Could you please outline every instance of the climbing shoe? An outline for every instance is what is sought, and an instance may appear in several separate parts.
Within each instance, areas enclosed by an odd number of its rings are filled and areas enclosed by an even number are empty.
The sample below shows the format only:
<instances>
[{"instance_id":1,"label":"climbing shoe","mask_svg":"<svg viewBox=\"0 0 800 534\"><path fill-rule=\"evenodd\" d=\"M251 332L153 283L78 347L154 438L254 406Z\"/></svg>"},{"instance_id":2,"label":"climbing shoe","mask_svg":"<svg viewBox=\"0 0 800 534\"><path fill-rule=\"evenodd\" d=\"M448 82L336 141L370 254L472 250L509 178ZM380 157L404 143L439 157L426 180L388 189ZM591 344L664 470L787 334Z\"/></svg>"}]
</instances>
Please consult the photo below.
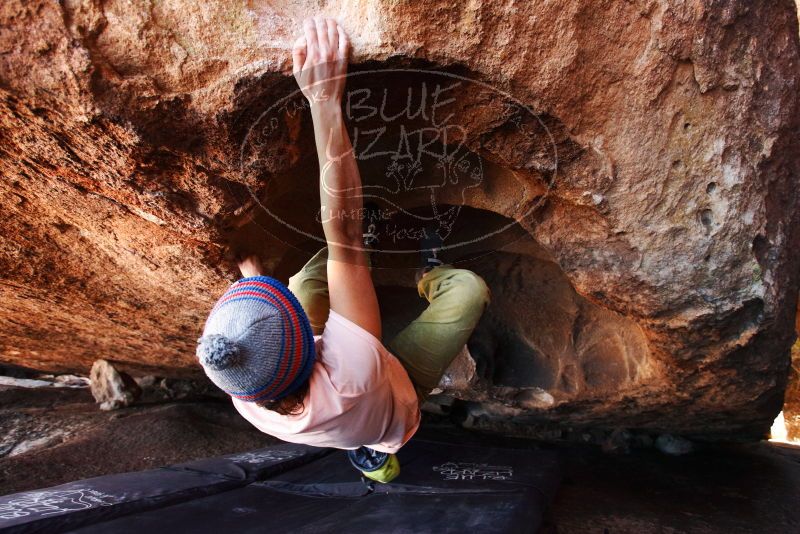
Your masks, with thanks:
<instances>
[{"instance_id":1,"label":"climbing shoe","mask_svg":"<svg viewBox=\"0 0 800 534\"><path fill-rule=\"evenodd\" d=\"M383 483L387 483L396 478L400 472L400 465L396 455L380 452L363 446L358 449L352 450L348 450L347 455L352 465L361 472L363 476L371 480Z\"/></svg>"}]
</instances>

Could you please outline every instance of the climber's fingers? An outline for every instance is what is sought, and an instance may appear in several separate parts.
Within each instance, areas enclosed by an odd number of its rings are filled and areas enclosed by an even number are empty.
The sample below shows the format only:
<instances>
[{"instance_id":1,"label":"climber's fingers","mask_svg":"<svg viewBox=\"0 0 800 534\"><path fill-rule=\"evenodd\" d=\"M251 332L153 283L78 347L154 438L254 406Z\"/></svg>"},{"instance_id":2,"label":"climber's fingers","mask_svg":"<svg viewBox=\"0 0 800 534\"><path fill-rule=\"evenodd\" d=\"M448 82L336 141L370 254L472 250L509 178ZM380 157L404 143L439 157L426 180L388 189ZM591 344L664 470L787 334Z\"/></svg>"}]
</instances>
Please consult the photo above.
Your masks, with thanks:
<instances>
[{"instance_id":1,"label":"climber's fingers","mask_svg":"<svg viewBox=\"0 0 800 534\"><path fill-rule=\"evenodd\" d=\"M315 62L319 59L319 51L316 27L313 19L308 18L304 20L303 25L307 48L307 56L310 61Z\"/></svg>"},{"instance_id":2,"label":"climber's fingers","mask_svg":"<svg viewBox=\"0 0 800 534\"><path fill-rule=\"evenodd\" d=\"M334 19L328 18L326 20L327 38L330 55L331 58L336 58L338 50L338 24Z\"/></svg>"},{"instance_id":3,"label":"climber's fingers","mask_svg":"<svg viewBox=\"0 0 800 534\"><path fill-rule=\"evenodd\" d=\"M338 33L338 55L340 59L348 60L349 47L350 43L349 38L344 30L341 26L337 25Z\"/></svg>"},{"instance_id":4,"label":"climber's fingers","mask_svg":"<svg viewBox=\"0 0 800 534\"><path fill-rule=\"evenodd\" d=\"M293 74L297 74L302 70L306 59L307 53L306 36L300 36L294 43L292 50L293 68Z\"/></svg>"},{"instance_id":5,"label":"climber's fingers","mask_svg":"<svg viewBox=\"0 0 800 534\"><path fill-rule=\"evenodd\" d=\"M319 59L326 62L329 58L330 49L328 45L327 30L327 25L325 19L320 16L315 16L314 20L316 28L317 37L317 41L319 49Z\"/></svg>"}]
</instances>

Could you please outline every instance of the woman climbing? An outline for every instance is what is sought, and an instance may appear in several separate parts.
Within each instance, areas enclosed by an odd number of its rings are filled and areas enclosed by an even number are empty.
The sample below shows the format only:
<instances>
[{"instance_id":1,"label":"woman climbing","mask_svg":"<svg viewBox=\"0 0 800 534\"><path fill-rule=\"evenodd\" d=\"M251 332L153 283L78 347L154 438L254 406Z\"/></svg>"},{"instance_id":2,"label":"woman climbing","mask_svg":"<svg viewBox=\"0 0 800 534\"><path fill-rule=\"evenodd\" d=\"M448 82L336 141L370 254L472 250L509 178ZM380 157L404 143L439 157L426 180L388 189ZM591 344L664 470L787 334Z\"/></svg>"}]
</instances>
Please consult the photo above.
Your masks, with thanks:
<instances>
[{"instance_id":1,"label":"woman climbing","mask_svg":"<svg viewBox=\"0 0 800 534\"><path fill-rule=\"evenodd\" d=\"M349 450L350 461L369 478L386 483L400 472L395 454L416 432L420 419L419 407L465 344L489 300L489 291L482 279L469 271L441 264L427 267L418 283L419 295L429 300L429 307L386 346L382 345L380 312L362 239L362 221L329 214L358 212L362 208L361 179L341 110L350 44L346 33L335 20L317 17L303 21L304 34L293 47L293 72L305 98L309 101L319 162L321 211L326 245L286 285L265 275L257 258L250 256L238 263L243 278L232 285L212 309L197 347L197 356L210 380L232 397L234 405L241 415L262 431L286 441Z\"/></svg>"}]
</instances>

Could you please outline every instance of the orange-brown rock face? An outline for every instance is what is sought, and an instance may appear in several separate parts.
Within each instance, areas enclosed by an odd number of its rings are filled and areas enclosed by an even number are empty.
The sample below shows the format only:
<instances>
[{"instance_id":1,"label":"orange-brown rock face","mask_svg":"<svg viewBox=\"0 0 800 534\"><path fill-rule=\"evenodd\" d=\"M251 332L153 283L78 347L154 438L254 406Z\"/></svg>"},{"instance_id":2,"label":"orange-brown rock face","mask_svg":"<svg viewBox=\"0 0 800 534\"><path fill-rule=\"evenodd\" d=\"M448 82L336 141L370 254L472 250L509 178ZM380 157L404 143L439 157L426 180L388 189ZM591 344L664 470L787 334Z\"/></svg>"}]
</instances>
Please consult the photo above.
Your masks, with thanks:
<instances>
[{"instance_id":1,"label":"orange-brown rock face","mask_svg":"<svg viewBox=\"0 0 800 534\"><path fill-rule=\"evenodd\" d=\"M442 77L457 81L440 109L457 127L462 155L449 183L462 172L472 187L412 190L408 166L385 167L361 154L362 172L378 188L386 179L404 187L406 207L438 209L435 219L446 226L449 241L476 242L453 255L486 278L494 298L470 345L478 376L460 396L483 403L485 418L642 428L705 436L756 436L765 432L779 407L786 382L797 292L798 24L792 3L722 2L405 3L333 2L323 11L340 19L351 34L354 50L351 95L386 94L387 108L402 109L411 88L427 87L430 98ZM0 7L0 193L5 211L0 238L2 361L45 369L87 372L93 360L103 357L132 369L170 374L195 373L193 346L210 306L234 276L225 251L245 245L258 251L272 274L285 278L319 245L317 174L308 115L293 95L289 51L302 19L316 10L317 2L49 1L6 0ZM419 309L408 268L376 272L388 332ZM372 103L351 101L349 125L357 127ZM476 229L504 228L510 220L511 230L475 241ZM397 147L396 131L373 146ZM396 230L384 230L394 243L410 237ZM409 208L407 220L425 216Z\"/></svg>"}]
</instances>

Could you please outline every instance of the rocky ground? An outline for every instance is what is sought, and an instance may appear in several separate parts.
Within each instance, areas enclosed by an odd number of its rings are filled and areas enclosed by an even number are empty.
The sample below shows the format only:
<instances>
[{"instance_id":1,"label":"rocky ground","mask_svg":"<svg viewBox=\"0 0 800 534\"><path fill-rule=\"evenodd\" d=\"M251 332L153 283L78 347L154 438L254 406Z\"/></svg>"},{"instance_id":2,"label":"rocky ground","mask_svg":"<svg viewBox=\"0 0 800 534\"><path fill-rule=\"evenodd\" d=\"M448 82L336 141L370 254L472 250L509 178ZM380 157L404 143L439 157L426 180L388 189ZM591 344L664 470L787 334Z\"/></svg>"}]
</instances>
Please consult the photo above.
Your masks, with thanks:
<instances>
[{"instance_id":1,"label":"rocky ground","mask_svg":"<svg viewBox=\"0 0 800 534\"><path fill-rule=\"evenodd\" d=\"M679 457L667 456L653 449L635 449L627 454L604 454L597 446L557 445L564 461L564 478L560 491L547 516L544 534L599 533L681 533L722 534L760 532L789 533L800 523L800 448L763 442L724 447L719 445ZM162 465L261 447L275 442L240 419L227 402L217 400L177 402L142 403L114 411L99 411L87 389L50 388L34 390L0 385L0 436L4 457L0 459L0 494L54 485L81 478L117 472L146 469ZM428 426L447 426L446 422L429 417Z\"/></svg>"},{"instance_id":2,"label":"rocky ground","mask_svg":"<svg viewBox=\"0 0 800 534\"><path fill-rule=\"evenodd\" d=\"M159 403L143 403L113 411L100 411L88 389L47 388L33 389L0 386L0 494L4 494L55 485L78 479L118 472L141 470L193 459L224 454L266 446L276 440L257 431L237 415L229 404L215 400Z\"/></svg>"}]
</instances>

